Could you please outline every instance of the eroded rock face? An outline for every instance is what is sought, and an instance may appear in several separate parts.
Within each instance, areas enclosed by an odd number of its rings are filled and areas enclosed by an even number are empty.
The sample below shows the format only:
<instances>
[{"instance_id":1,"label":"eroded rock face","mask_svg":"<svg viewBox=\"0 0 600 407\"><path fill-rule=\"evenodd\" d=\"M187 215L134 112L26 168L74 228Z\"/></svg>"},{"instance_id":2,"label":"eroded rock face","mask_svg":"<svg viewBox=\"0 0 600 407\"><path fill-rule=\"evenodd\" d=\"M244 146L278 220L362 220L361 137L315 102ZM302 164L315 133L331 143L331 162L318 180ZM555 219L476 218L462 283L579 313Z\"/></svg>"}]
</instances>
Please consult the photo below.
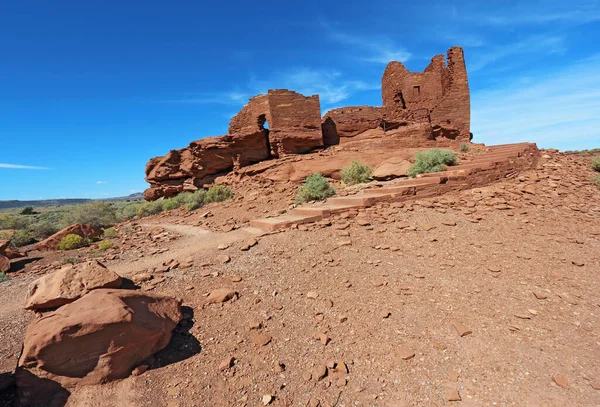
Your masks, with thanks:
<instances>
[{"instance_id":1,"label":"eroded rock face","mask_svg":"<svg viewBox=\"0 0 600 407\"><path fill-rule=\"evenodd\" d=\"M75 234L85 238L96 239L100 237L102 232L100 228L94 227L88 224L75 224L69 226L40 242L35 246L37 250L43 251L56 250L62 239L69 234Z\"/></svg>"},{"instance_id":2,"label":"eroded rock face","mask_svg":"<svg viewBox=\"0 0 600 407\"><path fill-rule=\"evenodd\" d=\"M0 272L6 272L10 270L10 260L6 252L10 243L10 240L0 240Z\"/></svg>"},{"instance_id":3,"label":"eroded rock face","mask_svg":"<svg viewBox=\"0 0 600 407\"><path fill-rule=\"evenodd\" d=\"M231 120L228 135L206 138L192 142L187 148L172 151L162 157L155 157L148 162L146 168L146 181L152 185L144 193L145 200L155 200L161 197L169 197L184 191L194 191L214 181L218 176L239 168L285 154L298 154L305 153L323 145L321 129L320 104L318 96L306 97L293 91L283 90L270 90L267 95L256 96Z\"/></svg>"},{"instance_id":4,"label":"eroded rock face","mask_svg":"<svg viewBox=\"0 0 600 407\"><path fill-rule=\"evenodd\" d=\"M395 157L387 160L374 169L372 174L372 178L376 180L389 180L403 176L407 176L407 172L413 164L409 161L401 158L395 158Z\"/></svg>"},{"instance_id":5,"label":"eroded rock face","mask_svg":"<svg viewBox=\"0 0 600 407\"><path fill-rule=\"evenodd\" d=\"M97 261L91 261L89 262L66 266L55 272L44 276L29 285L25 308L31 310L45 309L58 307L62 305L70 303L76 300L92 290L102 288L120 288L122 281L121 277L107 268L101 263Z\"/></svg>"},{"instance_id":6,"label":"eroded rock face","mask_svg":"<svg viewBox=\"0 0 600 407\"><path fill-rule=\"evenodd\" d=\"M19 361L18 368L40 378L48 378L67 387L76 384L96 384L128 376L134 367L153 354L167 346L170 340L172 331L182 318L179 300L168 297L128 290L108 289L98 289L90 292L79 299L56 310L36 317L29 326L25 336L23 352ZM18 379L27 375L17 372L17 387L22 388L27 386L27 382L21 384Z\"/></svg>"}]
</instances>

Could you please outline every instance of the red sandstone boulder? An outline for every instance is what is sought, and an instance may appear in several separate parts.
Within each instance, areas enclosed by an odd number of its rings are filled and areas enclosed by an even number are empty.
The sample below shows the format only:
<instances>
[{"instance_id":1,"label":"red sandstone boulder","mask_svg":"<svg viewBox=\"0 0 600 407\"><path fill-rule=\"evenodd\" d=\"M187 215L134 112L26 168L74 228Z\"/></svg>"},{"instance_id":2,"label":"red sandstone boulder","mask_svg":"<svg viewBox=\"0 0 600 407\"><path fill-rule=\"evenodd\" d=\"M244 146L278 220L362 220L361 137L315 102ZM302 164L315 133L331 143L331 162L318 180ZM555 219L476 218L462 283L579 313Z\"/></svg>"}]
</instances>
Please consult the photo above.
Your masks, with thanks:
<instances>
[{"instance_id":1,"label":"red sandstone boulder","mask_svg":"<svg viewBox=\"0 0 600 407\"><path fill-rule=\"evenodd\" d=\"M392 158L385 161L373 170L372 178L376 180L388 180L404 176L407 176L407 172L413 164L405 159L399 158Z\"/></svg>"},{"instance_id":2,"label":"red sandstone boulder","mask_svg":"<svg viewBox=\"0 0 600 407\"><path fill-rule=\"evenodd\" d=\"M35 246L37 250L43 251L56 250L63 237L69 234L75 234L85 238L96 239L100 237L102 232L100 228L97 228L87 224L75 224L65 228L40 242Z\"/></svg>"},{"instance_id":3,"label":"red sandstone boulder","mask_svg":"<svg viewBox=\"0 0 600 407\"><path fill-rule=\"evenodd\" d=\"M0 272L8 272L10 269L10 260L8 257L1 255L0 256Z\"/></svg>"},{"instance_id":4,"label":"red sandstone boulder","mask_svg":"<svg viewBox=\"0 0 600 407\"><path fill-rule=\"evenodd\" d=\"M9 240L0 240L0 272L6 272L10 270L10 259L6 255L6 251L10 242Z\"/></svg>"},{"instance_id":5,"label":"red sandstone boulder","mask_svg":"<svg viewBox=\"0 0 600 407\"><path fill-rule=\"evenodd\" d=\"M170 340L172 332L182 317L179 301L173 298L128 290L108 289L99 289L90 292L74 302L63 306L55 311L36 316L27 329L16 379L20 391L27 392L28 376L50 379L67 387L77 384L96 384L128 376L134 367L153 354L167 346Z\"/></svg>"},{"instance_id":6,"label":"red sandstone boulder","mask_svg":"<svg viewBox=\"0 0 600 407\"><path fill-rule=\"evenodd\" d=\"M16 249L9 247L7 249L6 247L4 254L7 258L12 259L26 257L26 253L20 251Z\"/></svg>"},{"instance_id":7,"label":"red sandstone boulder","mask_svg":"<svg viewBox=\"0 0 600 407\"><path fill-rule=\"evenodd\" d=\"M31 310L54 308L74 301L81 297L92 290L102 288L120 288L122 281L120 276L106 268L103 264L97 261L92 261L75 265L68 265L53 273L44 276L29 285L25 308Z\"/></svg>"}]
</instances>

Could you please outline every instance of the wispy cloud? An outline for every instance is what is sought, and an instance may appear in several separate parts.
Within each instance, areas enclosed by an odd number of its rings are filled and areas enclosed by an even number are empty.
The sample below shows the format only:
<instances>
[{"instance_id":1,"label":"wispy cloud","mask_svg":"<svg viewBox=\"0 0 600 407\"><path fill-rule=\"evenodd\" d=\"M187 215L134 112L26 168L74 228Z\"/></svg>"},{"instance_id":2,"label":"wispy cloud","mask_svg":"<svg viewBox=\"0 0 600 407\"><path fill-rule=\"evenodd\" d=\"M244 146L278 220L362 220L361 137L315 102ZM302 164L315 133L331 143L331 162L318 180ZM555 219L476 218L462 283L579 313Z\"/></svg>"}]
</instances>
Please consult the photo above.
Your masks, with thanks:
<instances>
[{"instance_id":1,"label":"wispy cloud","mask_svg":"<svg viewBox=\"0 0 600 407\"><path fill-rule=\"evenodd\" d=\"M467 63L470 74L471 73L478 71L490 64L511 57L519 55L537 55L542 54L546 55L553 54L563 54L566 50L565 40L563 36L551 35L546 36L540 35L535 35L518 42L509 43L493 47L486 47L480 51L471 52L470 59Z\"/></svg>"},{"instance_id":2,"label":"wispy cloud","mask_svg":"<svg viewBox=\"0 0 600 407\"><path fill-rule=\"evenodd\" d=\"M329 40L343 45L360 49L365 55L357 58L366 62L382 64L387 64L392 61L396 61L405 62L411 58L411 53L404 48L398 45L388 37L384 36L371 37L369 36L360 36L348 33L335 28L331 25L322 21L320 24L323 30L324 29ZM355 55L356 51L351 54Z\"/></svg>"},{"instance_id":3,"label":"wispy cloud","mask_svg":"<svg viewBox=\"0 0 600 407\"><path fill-rule=\"evenodd\" d=\"M96 184L100 184L98 185L104 184L108 184L108 182L106 181L97 181Z\"/></svg>"},{"instance_id":4,"label":"wispy cloud","mask_svg":"<svg viewBox=\"0 0 600 407\"><path fill-rule=\"evenodd\" d=\"M380 89L380 84L348 78L338 70L317 69L306 67L299 67L286 70L261 78L252 74L242 90L228 91L217 93L204 94L180 99L165 100L166 103L197 104L219 104L233 106L242 106L252 97L259 94L265 94L271 89L290 89L305 95L319 95L322 105L331 105L347 99L357 92Z\"/></svg>"},{"instance_id":5,"label":"wispy cloud","mask_svg":"<svg viewBox=\"0 0 600 407\"><path fill-rule=\"evenodd\" d=\"M309 68L299 68L280 73L271 78L261 80L255 77L251 78L249 86L253 93L266 93L268 89L284 88L294 90L306 95L311 95L318 94L322 103L328 105L336 103L349 98L353 94L357 92L371 90L379 89L380 85L377 83L370 83L360 80L349 79L343 74L336 70L320 70Z\"/></svg>"},{"instance_id":6,"label":"wispy cloud","mask_svg":"<svg viewBox=\"0 0 600 407\"><path fill-rule=\"evenodd\" d=\"M472 129L476 141L496 144L520 141L533 141L544 147L555 147L563 149L576 149L598 147L600 138L600 118L597 114L600 110L600 77L597 70L600 63L600 53L592 57L576 62L560 71L549 74L544 77L528 78L522 81L505 81L502 85L495 88L478 91L472 94Z\"/></svg>"},{"instance_id":7,"label":"wispy cloud","mask_svg":"<svg viewBox=\"0 0 600 407\"><path fill-rule=\"evenodd\" d=\"M49 170L50 168L38 166L24 165L10 164L4 163L0 163L0 168L11 169L18 169L39 170Z\"/></svg>"}]
</instances>

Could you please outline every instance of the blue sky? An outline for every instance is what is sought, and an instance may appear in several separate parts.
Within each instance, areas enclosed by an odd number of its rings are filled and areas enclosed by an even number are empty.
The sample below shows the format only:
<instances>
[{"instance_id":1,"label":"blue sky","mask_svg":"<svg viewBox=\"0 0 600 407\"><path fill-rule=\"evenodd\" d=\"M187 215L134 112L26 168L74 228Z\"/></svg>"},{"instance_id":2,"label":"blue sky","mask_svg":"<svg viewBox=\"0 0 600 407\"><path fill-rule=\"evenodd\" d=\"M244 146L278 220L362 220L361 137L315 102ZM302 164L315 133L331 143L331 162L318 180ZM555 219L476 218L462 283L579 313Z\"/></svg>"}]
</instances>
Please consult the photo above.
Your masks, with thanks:
<instances>
[{"instance_id":1,"label":"blue sky","mask_svg":"<svg viewBox=\"0 0 600 407\"><path fill-rule=\"evenodd\" d=\"M600 1L585 0L509 1L348 1L257 2L235 1L205 2L197 1L29 0L1 2L0 12L0 199L24 199L120 196L145 189L144 170L147 159L187 145L194 139L226 133L230 117L252 96L272 88L288 88L307 94L320 94L323 113L332 107L381 104L380 80L387 61L400 60L412 71L421 71L435 54L445 53L451 45L464 46L472 98L472 131L476 141L492 144L534 140L539 146L573 150L600 146Z\"/></svg>"}]
</instances>

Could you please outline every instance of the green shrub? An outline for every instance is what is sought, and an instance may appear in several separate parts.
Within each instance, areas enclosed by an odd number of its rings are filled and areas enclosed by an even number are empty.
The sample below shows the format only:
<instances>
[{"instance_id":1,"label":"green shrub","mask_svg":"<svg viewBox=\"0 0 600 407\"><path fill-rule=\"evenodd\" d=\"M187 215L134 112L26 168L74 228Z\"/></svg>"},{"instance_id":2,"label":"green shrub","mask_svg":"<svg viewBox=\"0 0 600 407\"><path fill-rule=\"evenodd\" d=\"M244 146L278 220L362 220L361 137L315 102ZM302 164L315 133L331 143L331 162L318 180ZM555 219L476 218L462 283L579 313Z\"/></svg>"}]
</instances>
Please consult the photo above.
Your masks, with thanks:
<instances>
[{"instance_id":1,"label":"green shrub","mask_svg":"<svg viewBox=\"0 0 600 407\"><path fill-rule=\"evenodd\" d=\"M334 189L330 185L328 180L319 173L316 173L306 178L305 183L299 187L298 193L295 201L298 203L319 200L323 200L335 194Z\"/></svg>"},{"instance_id":2,"label":"green shrub","mask_svg":"<svg viewBox=\"0 0 600 407\"><path fill-rule=\"evenodd\" d=\"M4 272L0 272L0 282L8 281L9 279L9 278Z\"/></svg>"},{"instance_id":3,"label":"green shrub","mask_svg":"<svg viewBox=\"0 0 600 407\"><path fill-rule=\"evenodd\" d=\"M11 239L11 246L16 247L20 247L28 245L35 242L34 234L27 230L22 229L15 231Z\"/></svg>"},{"instance_id":4,"label":"green shrub","mask_svg":"<svg viewBox=\"0 0 600 407\"><path fill-rule=\"evenodd\" d=\"M31 232L36 239L41 240L46 238L52 235L62 229L61 225L58 224L49 220L43 220L30 224L28 227L29 232Z\"/></svg>"},{"instance_id":5,"label":"green shrub","mask_svg":"<svg viewBox=\"0 0 600 407\"><path fill-rule=\"evenodd\" d=\"M199 208L203 206L206 200L207 191L201 189L191 193L188 194L190 195L186 195L181 199L185 199L185 204L187 209L191 211Z\"/></svg>"},{"instance_id":6,"label":"green shrub","mask_svg":"<svg viewBox=\"0 0 600 407\"><path fill-rule=\"evenodd\" d=\"M364 183L368 182L372 173L372 168L364 164L359 161L354 161L348 166L344 167L341 171L341 178L344 183L350 185Z\"/></svg>"},{"instance_id":7,"label":"green shrub","mask_svg":"<svg viewBox=\"0 0 600 407\"><path fill-rule=\"evenodd\" d=\"M162 202L158 201L154 201L152 202L148 202L141 204L137 209L137 213L136 211L137 216L143 217L148 216L162 212Z\"/></svg>"},{"instance_id":8,"label":"green shrub","mask_svg":"<svg viewBox=\"0 0 600 407\"><path fill-rule=\"evenodd\" d=\"M11 234L5 231L0 231L0 240L10 240L11 238Z\"/></svg>"},{"instance_id":9,"label":"green shrub","mask_svg":"<svg viewBox=\"0 0 600 407\"><path fill-rule=\"evenodd\" d=\"M116 209L111 203L103 202L89 202L82 205L76 206L71 215L69 220L71 224L81 223L82 224L89 224L95 227L103 227L110 226L117 223Z\"/></svg>"},{"instance_id":10,"label":"green shrub","mask_svg":"<svg viewBox=\"0 0 600 407\"><path fill-rule=\"evenodd\" d=\"M447 166L457 165L457 157L454 152L447 150L443 150L435 148L427 151L417 153L415 164L407 171L408 175L414 177L419 174L444 171Z\"/></svg>"},{"instance_id":11,"label":"green shrub","mask_svg":"<svg viewBox=\"0 0 600 407\"><path fill-rule=\"evenodd\" d=\"M599 188L600 188L600 175L595 175L592 180L593 183Z\"/></svg>"},{"instance_id":12,"label":"green shrub","mask_svg":"<svg viewBox=\"0 0 600 407\"><path fill-rule=\"evenodd\" d=\"M87 258L93 259L94 258L98 258L103 256L103 254L97 251L91 251L87 254Z\"/></svg>"},{"instance_id":13,"label":"green shrub","mask_svg":"<svg viewBox=\"0 0 600 407\"><path fill-rule=\"evenodd\" d=\"M469 145L466 143L461 143L460 146L460 151L464 153L468 152L469 150Z\"/></svg>"},{"instance_id":14,"label":"green shrub","mask_svg":"<svg viewBox=\"0 0 600 407\"><path fill-rule=\"evenodd\" d=\"M99 248L101 251L105 251L113 247L113 243L111 241L107 240L104 241L103 241L99 244Z\"/></svg>"},{"instance_id":15,"label":"green shrub","mask_svg":"<svg viewBox=\"0 0 600 407\"><path fill-rule=\"evenodd\" d=\"M79 248L84 246L84 240L81 236L74 234L68 234L62 238L57 248L60 250L71 250Z\"/></svg>"},{"instance_id":16,"label":"green shrub","mask_svg":"<svg viewBox=\"0 0 600 407\"><path fill-rule=\"evenodd\" d=\"M181 206L181 203L173 198L168 198L161 201L162 210L165 211L172 210L177 208Z\"/></svg>"},{"instance_id":17,"label":"green shrub","mask_svg":"<svg viewBox=\"0 0 600 407\"><path fill-rule=\"evenodd\" d=\"M36 213L33 207L26 207L19 213L22 215L32 215Z\"/></svg>"},{"instance_id":18,"label":"green shrub","mask_svg":"<svg viewBox=\"0 0 600 407\"><path fill-rule=\"evenodd\" d=\"M221 202L233 197L233 193L227 186L219 185L215 185L206 190L206 195L203 202L208 203Z\"/></svg>"},{"instance_id":19,"label":"green shrub","mask_svg":"<svg viewBox=\"0 0 600 407\"><path fill-rule=\"evenodd\" d=\"M4 214L0 213L0 229L25 229L29 223L29 219L25 217L17 216L12 214L6 213Z\"/></svg>"},{"instance_id":20,"label":"green shrub","mask_svg":"<svg viewBox=\"0 0 600 407\"><path fill-rule=\"evenodd\" d=\"M102 237L105 239L111 239L115 237L116 235L116 229L113 227L108 227L110 228L103 229Z\"/></svg>"},{"instance_id":21,"label":"green shrub","mask_svg":"<svg viewBox=\"0 0 600 407\"><path fill-rule=\"evenodd\" d=\"M592 162L591 167L594 171L600 172L600 157L596 157Z\"/></svg>"},{"instance_id":22,"label":"green shrub","mask_svg":"<svg viewBox=\"0 0 600 407\"><path fill-rule=\"evenodd\" d=\"M144 203L136 202L130 202L125 205L125 206L121 208L120 212L120 216L121 218L130 219L137 215L138 211L138 207L139 209L143 204Z\"/></svg>"},{"instance_id":23,"label":"green shrub","mask_svg":"<svg viewBox=\"0 0 600 407\"><path fill-rule=\"evenodd\" d=\"M72 264L74 265L79 263L79 261L77 258L73 257L65 257L61 259L60 262L61 265Z\"/></svg>"}]
</instances>

